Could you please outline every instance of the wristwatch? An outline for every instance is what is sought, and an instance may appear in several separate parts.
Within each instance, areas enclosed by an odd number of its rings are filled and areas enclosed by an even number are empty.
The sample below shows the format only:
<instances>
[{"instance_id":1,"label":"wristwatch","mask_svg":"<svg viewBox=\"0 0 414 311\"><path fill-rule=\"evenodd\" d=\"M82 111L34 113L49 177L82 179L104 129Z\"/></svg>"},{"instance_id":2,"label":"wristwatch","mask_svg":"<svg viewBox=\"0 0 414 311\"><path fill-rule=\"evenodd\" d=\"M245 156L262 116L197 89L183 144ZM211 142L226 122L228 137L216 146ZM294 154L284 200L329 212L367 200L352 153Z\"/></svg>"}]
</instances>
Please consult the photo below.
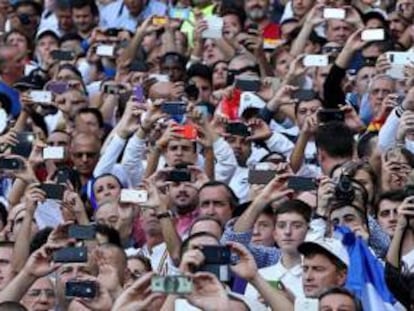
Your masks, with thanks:
<instances>
[{"instance_id":1,"label":"wristwatch","mask_svg":"<svg viewBox=\"0 0 414 311\"><path fill-rule=\"evenodd\" d=\"M168 211L160 213L159 213L156 215L157 219L168 218L173 218L174 216L173 212L169 210Z\"/></svg>"}]
</instances>

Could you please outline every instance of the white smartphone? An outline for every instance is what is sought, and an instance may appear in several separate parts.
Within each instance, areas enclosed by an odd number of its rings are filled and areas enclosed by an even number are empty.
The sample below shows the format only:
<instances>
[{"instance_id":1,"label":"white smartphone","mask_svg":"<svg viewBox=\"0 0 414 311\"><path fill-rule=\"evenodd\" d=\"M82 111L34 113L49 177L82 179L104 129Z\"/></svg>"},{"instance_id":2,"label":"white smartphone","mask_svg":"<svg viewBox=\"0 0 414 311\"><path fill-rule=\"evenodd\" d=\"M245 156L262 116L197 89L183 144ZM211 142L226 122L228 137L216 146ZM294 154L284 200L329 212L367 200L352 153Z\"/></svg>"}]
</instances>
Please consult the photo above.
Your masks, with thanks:
<instances>
[{"instance_id":1,"label":"white smartphone","mask_svg":"<svg viewBox=\"0 0 414 311\"><path fill-rule=\"evenodd\" d=\"M105 57L112 57L114 56L115 46L111 45L100 45L98 46L97 47L96 53L98 56Z\"/></svg>"},{"instance_id":2,"label":"white smartphone","mask_svg":"<svg viewBox=\"0 0 414 311\"><path fill-rule=\"evenodd\" d=\"M150 79L153 78L157 80L159 82L169 82L170 80L168 75L160 74L150 74L149 77Z\"/></svg>"},{"instance_id":3,"label":"white smartphone","mask_svg":"<svg viewBox=\"0 0 414 311\"><path fill-rule=\"evenodd\" d=\"M126 189L122 189L121 191L120 200L121 203L144 203L148 201L148 192L145 190Z\"/></svg>"},{"instance_id":4,"label":"white smartphone","mask_svg":"<svg viewBox=\"0 0 414 311\"><path fill-rule=\"evenodd\" d=\"M383 41L385 38L385 33L384 29L380 28L376 28L378 29L367 29L361 32L361 40L364 41Z\"/></svg>"},{"instance_id":5,"label":"white smartphone","mask_svg":"<svg viewBox=\"0 0 414 311\"><path fill-rule=\"evenodd\" d=\"M338 19L342 20L346 18L346 13L345 9L337 8L324 8L323 13L323 18L326 19Z\"/></svg>"},{"instance_id":6,"label":"white smartphone","mask_svg":"<svg viewBox=\"0 0 414 311\"><path fill-rule=\"evenodd\" d=\"M33 71L39 67L30 64L26 64L24 68L24 74L25 76L29 76L31 73Z\"/></svg>"},{"instance_id":7,"label":"white smartphone","mask_svg":"<svg viewBox=\"0 0 414 311\"><path fill-rule=\"evenodd\" d=\"M208 29L207 29L202 33L202 37L205 38L210 38L217 39L222 37L223 33L222 34L223 26L223 19L220 17L214 15L212 16L206 17L206 20L208 25Z\"/></svg>"},{"instance_id":8,"label":"white smartphone","mask_svg":"<svg viewBox=\"0 0 414 311\"><path fill-rule=\"evenodd\" d=\"M387 52L386 54L388 59L391 64L397 64L404 65L411 64L413 61L414 63L414 53L410 52Z\"/></svg>"},{"instance_id":9,"label":"white smartphone","mask_svg":"<svg viewBox=\"0 0 414 311\"><path fill-rule=\"evenodd\" d=\"M44 160L53 159L55 160L64 158L64 147L60 146L49 146L51 147L47 147L43 148L43 158Z\"/></svg>"},{"instance_id":10,"label":"white smartphone","mask_svg":"<svg viewBox=\"0 0 414 311\"><path fill-rule=\"evenodd\" d=\"M297 311L318 311L319 309L319 303L318 299L306 298L299 298L299 297L295 299L294 310Z\"/></svg>"},{"instance_id":11,"label":"white smartphone","mask_svg":"<svg viewBox=\"0 0 414 311\"><path fill-rule=\"evenodd\" d=\"M328 66L329 64L329 60L328 55L316 54L309 54L311 55L306 55L303 59L303 65L306 67L321 67Z\"/></svg>"},{"instance_id":12,"label":"white smartphone","mask_svg":"<svg viewBox=\"0 0 414 311\"><path fill-rule=\"evenodd\" d=\"M49 91L42 91L32 90L34 91L30 91L29 95L32 101L36 103L45 104L51 104L52 102L52 93Z\"/></svg>"}]
</instances>

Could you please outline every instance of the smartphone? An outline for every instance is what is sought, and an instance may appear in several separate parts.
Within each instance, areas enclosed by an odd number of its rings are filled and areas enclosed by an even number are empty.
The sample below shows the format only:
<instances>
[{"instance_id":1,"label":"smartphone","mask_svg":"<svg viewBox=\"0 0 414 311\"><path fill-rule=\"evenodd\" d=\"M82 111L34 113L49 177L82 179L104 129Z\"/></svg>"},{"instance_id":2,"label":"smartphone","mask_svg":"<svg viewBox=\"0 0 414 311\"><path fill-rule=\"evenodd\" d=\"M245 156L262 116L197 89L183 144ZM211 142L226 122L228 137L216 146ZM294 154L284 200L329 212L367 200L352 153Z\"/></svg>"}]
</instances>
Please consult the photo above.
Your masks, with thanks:
<instances>
[{"instance_id":1,"label":"smartphone","mask_svg":"<svg viewBox=\"0 0 414 311\"><path fill-rule=\"evenodd\" d=\"M245 77L243 78L237 78L235 82L235 86L242 91L247 92L257 92L260 90L261 82L259 79L250 79Z\"/></svg>"},{"instance_id":2,"label":"smartphone","mask_svg":"<svg viewBox=\"0 0 414 311\"><path fill-rule=\"evenodd\" d=\"M243 123L239 122L233 122L227 124L225 129L226 133L231 134L229 135L234 135L246 137L250 136L251 134L249 129L248 126Z\"/></svg>"},{"instance_id":3,"label":"smartphone","mask_svg":"<svg viewBox=\"0 0 414 311\"><path fill-rule=\"evenodd\" d=\"M361 40L364 41L383 41L385 38L385 33L384 29L380 28L376 28L378 29L367 29L361 32Z\"/></svg>"},{"instance_id":4,"label":"smartphone","mask_svg":"<svg viewBox=\"0 0 414 311\"><path fill-rule=\"evenodd\" d=\"M316 54L312 54L310 55L306 55L303 59L303 65L306 67L324 67L329 65L329 59L328 55Z\"/></svg>"},{"instance_id":5,"label":"smartphone","mask_svg":"<svg viewBox=\"0 0 414 311\"><path fill-rule=\"evenodd\" d=\"M91 299L97 296L98 292L98 284L94 281L87 281L89 280L81 281L71 280L66 282L65 287L65 296L68 297L72 297L87 298Z\"/></svg>"},{"instance_id":6,"label":"smartphone","mask_svg":"<svg viewBox=\"0 0 414 311\"><path fill-rule=\"evenodd\" d=\"M66 92L69 88L69 86L67 82L63 81L51 81L51 82L47 84L46 90L51 92L55 94L62 94Z\"/></svg>"},{"instance_id":7,"label":"smartphone","mask_svg":"<svg viewBox=\"0 0 414 311\"><path fill-rule=\"evenodd\" d=\"M192 178L191 177L191 173L186 169L177 169L173 170L168 174L167 181L178 182L191 182Z\"/></svg>"},{"instance_id":8,"label":"smartphone","mask_svg":"<svg viewBox=\"0 0 414 311\"><path fill-rule=\"evenodd\" d=\"M70 178L69 168L61 168L57 170L55 176L57 185L58 184L66 184L67 182Z\"/></svg>"},{"instance_id":9,"label":"smartphone","mask_svg":"<svg viewBox=\"0 0 414 311\"><path fill-rule=\"evenodd\" d=\"M196 105L195 108L203 117L203 118L207 118L210 117L211 113L210 115L209 109L207 105L207 102L206 104L200 103Z\"/></svg>"},{"instance_id":10,"label":"smartphone","mask_svg":"<svg viewBox=\"0 0 414 311\"><path fill-rule=\"evenodd\" d=\"M45 192L48 199L57 200L62 200L63 198L64 193L65 189L65 186L60 184L53 184L43 183L41 184L40 184L39 188Z\"/></svg>"},{"instance_id":11,"label":"smartphone","mask_svg":"<svg viewBox=\"0 0 414 311\"><path fill-rule=\"evenodd\" d=\"M53 99L52 94L52 92L48 91L40 91L34 90L29 92L29 95L32 101L36 103L43 104L51 104Z\"/></svg>"},{"instance_id":12,"label":"smartphone","mask_svg":"<svg viewBox=\"0 0 414 311\"><path fill-rule=\"evenodd\" d=\"M156 26L163 26L167 24L167 18L163 16L153 16L152 20L152 24Z\"/></svg>"},{"instance_id":13,"label":"smartphone","mask_svg":"<svg viewBox=\"0 0 414 311\"><path fill-rule=\"evenodd\" d=\"M113 45L99 45L98 47L97 45L96 53L98 56L105 57L113 57L114 55L115 50L115 46Z\"/></svg>"},{"instance_id":14,"label":"smartphone","mask_svg":"<svg viewBox=\"0 0 414 311\"><path fill-rule=\"evenodd\" d=\"M133 94L136 99L139 103L144 103L145 101L144 90L142 86L143 85L135 85L133 90Z\"/></svg>"},{"instance_id":15,"label":"smartphone","mask_svg":"<svg viewBox=\"0 0 414 311\"><path fill-rule=\"evenodd\" d=\"M198 268L197 271L209 272L210 273L214 274L220 282L229 282L230 280L230 269L229 265L208 264L207 264L204 264Z\"/></svg>"},{"instance_id":16,"label":"smartphone","mask_svg":"<svg viewBox=\"0 0 414 311\"><path fill-rule=\"evenodd\" d=\"M78 225L74 224L69 227L68 232L69 238L73 238L79 240L94 240L96 236L96 226L94 225Z\"/></svg>"},{"instance_id":17,"label":"smartphone","mask_svg":"<svg viewBox=\"0 0 414 311\"><path fill-rule=\"evenodd\" d=\"M21 132L17 134L17 138L18 142L15 146L12 146L11 151L12 154L14 154L22 156L26 158L30 155L32 149L32 145L35 139L35 135L31 132Z\"/></svg>"},{"instance_id":18,"label":"smartphone","mask_svg":"<svg viewBox=\"0 0 414 311\"><path fill-rule=\"evenodd\" d=\"M159 82L169 82L169 80L170 82L169 75L161 74L150 74L149 77L149 79L155 79Z\"/></svg>"},{"instance_id":19,"label":"smartphone","mask_svg":"<svg viewBox=\"0 0 414 311\"><path fill-rule=\"evenodd\" d=\"M294 311L318 311L319 309L319 299L301 297L297 297L295 300L294 307Z\"/></svg>"},{"instance_id":20,"label":"smartphone","mask_svg":"<svg viewBox=\"0 0 414 311\"><path fill-rule=\"evenodd\" d=\"M50 52L50 54L53 60L62 61L71 61L75 59L75 54L73 51L59 50L54 50Z\"/></svg>"},{"instance_id":21,"label":"smartphone","mask_svg":"<svg viewBox=\"0 0 414 311\"><path fill-rule=\"evenodd\" d=\"M119 32L121 31L121 29L115 28L109 28L105 31L105 35L111 37L117 37Z\"/></svg>"},{"instance_id":22,"label":"smartphone","mask_svg":"<svg viewBox=\"0 0 414 311\"><path fill-rule=\"evenodd\" d=\"M186 113L187 105L183 102L164 102L161 106L161 111L170 115L182 115Z\"/></svg>"},{"instance_id":23,"label":"smartphone","mask_svg":"<svg viewBox=\"0 0 414 311\"><path fill-rule=\"evenodd\" d=\"M67 247L58 250L53 253L53 261L56 263L82 263L87 262L88 258L87 248L85 247Z\"/></svg>"},{"instance_id":24,"label":"smartphone","mask_svg":"<svg viewBox=\"0 0 414 311\"><path fill-rule=\"evenodd\" d=\"M151 280L151 291L156 292L168 294L175 294L182 295L191 293L193 289L192 279L187 276L181 275L174 275L164 276L154 275Z\"/></svg>"},{"instance_id":25,"label":"smartphone","mask_svg":"<svg viewBox=\"0 0 414 311\"><path fill-rule=\"evenodd\" d=\"M201 250L205 258L204 263L209 264L211 264L226 265L231 263L231 251L229 247L228 246L216 245L204 245Z\"/></svg>"},{"instance_id":26,"label":"smartphone","mask_svg":"<svg viewBox=\"0 0 414 311\"><path fill-rule=\"evenodd\" d=\"M204 32L203 30L202 37L204 38L220 39L223 35L222 31L224 23L222 18L215 15L213 15L205 18L205 19L207 23L208 27Z\"/></svg>"},{"instance_id":27,"label":"smartphone","mask_svg":"<svg viewBox=\"0 0 414 311\"><path fill-rule=\"evenodd\" d=\"M24 166L25 166L23 161L19 159L1 158L0 161L0 169L11 170L19 170L24 168Z\"/></svg>"},{"instance_id":28,"label":"smartphone","mask_svg":"<svg viewBox=\"0 0 414 311\"><path fill-rule=\"evenodd\" d=\"M326 19L338 19L342 20L346 18L346 13L345 9L337 8L324 8L323 11L323 18Z\"/></svg>"},{"instance_id":29,"label":"smartphone","mask_svg":"<svg viewBox=\"0 0 414 311\"><path fill-rule=\"evenodd\" d=\"M290 189L297 191L309 191L316 190L317 188L317 183L315 178L311 178L298 176L289 176L287 180L288 185L286 186Z\"/></svg>"},{"instance_id":30,"label":"smartphone","mask_svg":"<svg viewBox=\"0 0 414 311\"><path fill-rule=\"evenodd\" d=\"M53 159L57 160L58 159L64 159L64 147L60 146L51 146L43 148L42 155L42 156L44 160Z\"/></svg>"},{"instance_id":31,"label":"smartphone","mask_svg":"<svg viewBox=\"0 0 414 311\"><path fill-rule=\"evenodd\" d=\"M106 94L108 94L115 95L120 93L120 87L119 85L115 85L105 84L103 88L103 92Z\"/></svg>"},{"instance_id":32,"label":"smartphone","mask_svg":"<svg viewBox=\"0 0 414 311\"><path fill-rule=\"evenodd\" d=\"M120 202L123 203L143 203L148 201L148 192L145 190L126 189L122 189L121 191L120 198Z\"/></svg>"},{"instance_id":33,"label":"smartphone","mask_svg":"<svg viewBox=\"0 0 414 311\"><path fill-rule=\"evenodd\" d=\"M188 20L190 17L190 9L188 8L183 8L171 7L169 11L169 17L173 19Z\"/></svg>"},{"instance_id":34,"label":"smartphone","mask_svg":"<svg viewBox=\"0 0 414 311\"><path fill-rule=\"evenodd\" d=\"M339 109L322 109L317 112L317 115L319 123L325 123L333 121L337 121L341 122L345 121L345 116L344 111L343 111Z\"/></svg>"},{"instance_id":35,"label":"smartphone","mask_svg":"<svg viewBox=\"0 0 414 311\"><path fill-rule=\"evenodd\" d=\"M272 170L249 170L248 173L248 182L249 184L253 184L262 185L267 184L276 176L277 172L278 171Z\"/></svg>"},{"instance_id":36,"label":"smartphone","mask_svg":"<svg viewBox=\"0 0 414 311\"><path fill-rule=\"evenodd\" d=\"M391 64L397 64L406 65L411 63L414 62L414 53L410 52L387 52L386 54L388 59Z\"/></svg>"},{"instance_id":37,"label":"smartphone","mask_svg":"<svg viewBox=\"0 0 414 311\"><path fill-rule=\"evenodd\" d=\"M198 134L197 130L194 126L190 125L185 125L177 127L177 132L182 135L185 139L192 140L196 140L198 136Z\"/></svg>"},{"instance_id":38,"label":"smartphone","mask_svg":"<svg viewBox=\"0 0 414 311\"><path fill-rule=\"evenodd\" d=\"M300 101L309 101L314 100L317 96L316 92L312 90L303 89L299 89L293 93L293 98L294 98Z\"/></svg>"}]
</instances>

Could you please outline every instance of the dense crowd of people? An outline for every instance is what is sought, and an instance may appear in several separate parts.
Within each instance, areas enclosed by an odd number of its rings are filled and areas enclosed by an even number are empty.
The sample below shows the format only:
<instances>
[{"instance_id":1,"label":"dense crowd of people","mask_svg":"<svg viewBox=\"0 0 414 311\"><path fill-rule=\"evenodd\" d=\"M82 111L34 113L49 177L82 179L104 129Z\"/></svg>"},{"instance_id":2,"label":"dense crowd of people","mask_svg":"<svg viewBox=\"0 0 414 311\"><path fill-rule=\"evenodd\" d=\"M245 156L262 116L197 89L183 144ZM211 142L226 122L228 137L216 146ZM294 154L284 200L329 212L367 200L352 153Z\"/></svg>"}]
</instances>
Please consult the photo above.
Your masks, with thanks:
<instances>
[{"instance_id":1,"label":"dense crowd of people","mask_svg":"<svg viewBox=\"0 0 414 311\"><path fill-rule=\"evenodd\" d=\"M198 310L351 311L414 310L414 0L95 0L0 0L0 310L102 310Z\"/></svg>"}]
</instances>

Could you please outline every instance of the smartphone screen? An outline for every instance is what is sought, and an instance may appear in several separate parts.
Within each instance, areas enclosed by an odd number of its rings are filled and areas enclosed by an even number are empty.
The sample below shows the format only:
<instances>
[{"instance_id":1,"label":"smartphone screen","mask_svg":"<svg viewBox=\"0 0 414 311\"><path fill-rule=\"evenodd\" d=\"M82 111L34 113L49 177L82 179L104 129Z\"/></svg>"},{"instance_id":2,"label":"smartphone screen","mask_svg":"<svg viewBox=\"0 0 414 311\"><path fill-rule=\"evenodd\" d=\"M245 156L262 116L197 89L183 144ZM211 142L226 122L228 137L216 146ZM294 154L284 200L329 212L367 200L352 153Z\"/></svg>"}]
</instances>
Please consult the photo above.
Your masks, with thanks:
<instances>
[{"instance_id":1,"label":"smartphone screen","mask_svg":"<svg viewBox=\"0 0 414 311\"><path fill-rule=\"evenodd\" d=\"M297 191L309 191L316 190L317 188L317 183L315 179L314 178L310 178L297 176L292 176L288 177L288 183L287 187L290 189Z\"/></svg>"}]
</instances>

